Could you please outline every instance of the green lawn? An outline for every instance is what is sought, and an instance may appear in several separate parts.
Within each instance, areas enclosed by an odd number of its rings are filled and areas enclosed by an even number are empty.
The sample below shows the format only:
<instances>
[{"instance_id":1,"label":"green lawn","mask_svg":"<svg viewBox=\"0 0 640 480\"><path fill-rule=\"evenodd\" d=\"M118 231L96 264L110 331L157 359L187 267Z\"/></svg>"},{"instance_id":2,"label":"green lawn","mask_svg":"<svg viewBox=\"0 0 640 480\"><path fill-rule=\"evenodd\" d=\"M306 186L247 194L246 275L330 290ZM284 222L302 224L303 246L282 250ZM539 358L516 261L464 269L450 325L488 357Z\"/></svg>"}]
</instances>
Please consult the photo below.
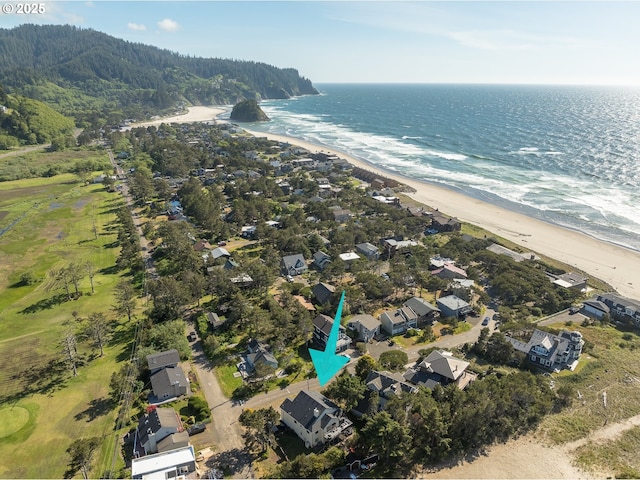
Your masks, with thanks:
<instances>
[{"instance_id":1,"label":"green lawn","mask_svg":"<svg viewBox=\"0 0 640 480\"><path fill-rule=\"evenodd\" d=\"M93 477L100 477L109 466L114 449L115 406L108 400L110 376L129 355L132 327L112 314L113 289L121 275L111 271L119 249L113 246L116 239L114 208L121 204L120 196L105 191L102 185L80 185L73 174L0 183L0 211L10 212L0 219L0 231L21 215L26 215L0 238L0 420L3 424L0 434L0 478L63 478L69 459L66 449L75 439L96 436L104 439L104 445L95 455ZM80 282L81 297L69 301L60 289L52 289L47 273L52 267L63 266L72 261L89 262L94 272L95 293L91 293L89 277ZM81 323L91 312L105 312L115 327L113 338L101 358L95 346L81 336ZM68 329L75 330L78 340L78 377L73 377L66 364L57 362L62 358L61 339ZM19 285L20 274L32 272L38 280L34 285ZM12 408L17 413L10 424L4 421ZM94 237L93 222L98 227L98 239Z\"/></svg>"},{"instance_id":2,"label":"green lawn","mask_svg":"<svg viewBox=\"0 0 640 480\"><path fill-rule=\"evenodd\" d=\"M234 373L239 372L235 365L215 366L215 373L220 385L222 392L227 398L231 398L234 390L242 385L243 381L241 377L234 377Z\"/></svg>"}]
</instances>

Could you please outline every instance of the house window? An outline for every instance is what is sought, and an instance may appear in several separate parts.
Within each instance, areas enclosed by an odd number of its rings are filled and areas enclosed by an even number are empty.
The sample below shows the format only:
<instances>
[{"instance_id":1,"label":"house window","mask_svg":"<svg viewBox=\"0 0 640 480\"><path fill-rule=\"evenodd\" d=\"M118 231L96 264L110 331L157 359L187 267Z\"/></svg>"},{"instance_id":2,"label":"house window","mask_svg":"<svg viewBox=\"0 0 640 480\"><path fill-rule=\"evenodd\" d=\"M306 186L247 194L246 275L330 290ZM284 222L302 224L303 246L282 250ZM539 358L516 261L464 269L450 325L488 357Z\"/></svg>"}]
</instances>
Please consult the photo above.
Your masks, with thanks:
<instances>
[{"instance_id":1,"label":"house window","mask_svg":"<svg viewBox=\"0 0 640 480\"><path fill-rule=\"evenodd\" d=\"M531 360L532 362L536 362L537 358L535 355L531 355Z\"/></svg>"}]
</instances>

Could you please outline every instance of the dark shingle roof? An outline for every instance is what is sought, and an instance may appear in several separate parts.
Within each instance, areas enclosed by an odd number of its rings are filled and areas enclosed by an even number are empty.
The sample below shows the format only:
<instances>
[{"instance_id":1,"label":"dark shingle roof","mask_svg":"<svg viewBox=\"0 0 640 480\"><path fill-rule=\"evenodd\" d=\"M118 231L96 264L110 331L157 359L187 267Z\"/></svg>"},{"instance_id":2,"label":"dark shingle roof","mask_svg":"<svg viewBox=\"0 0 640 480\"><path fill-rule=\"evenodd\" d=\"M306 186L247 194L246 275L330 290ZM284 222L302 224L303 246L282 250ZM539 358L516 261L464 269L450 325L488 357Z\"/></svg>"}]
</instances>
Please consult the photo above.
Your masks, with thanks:
<instances>
[{"instance_id":1,"label":"dark shingle roof","mask_svg":"<svg viewBox=\"0 0 640 480\"><path fill-rule=\"evenodd\" d=\"M178 364L180 360L179 354L176 349L170 350L153 354L147 356L148 367L152 371L169 366L174 366Z\"/></svg>"},{"instance_id":2,"label":"dark shingle roof","mask_svg":"<svg viewBox=\"0 0 640 480\"><path fill-rule=\"evenodd\" d=\"M313 431L312 426L318 419L314 412L315 409L320 415L323 411L328 410L333 413L339 410L338 406L318 392L314 391L306 391L302 390L293 400L287 399L281 404L281 408L295 419L299 423L309 431Z\"/></svg>"},{"instance_id":3,"label":"dark shingle roof","mask_svg":"<svg viewBox=\"0 0 640 480\"><path fill-rule=\"evenodd\" d=\"M159 398L164 397L167 392L171 393L174 392L173 385L177 384L182 387L188 387L188 382L181 368L179 367L168 367L159 371L152 375L150 380L154 394Z\"/></svg>"}]
</instances>

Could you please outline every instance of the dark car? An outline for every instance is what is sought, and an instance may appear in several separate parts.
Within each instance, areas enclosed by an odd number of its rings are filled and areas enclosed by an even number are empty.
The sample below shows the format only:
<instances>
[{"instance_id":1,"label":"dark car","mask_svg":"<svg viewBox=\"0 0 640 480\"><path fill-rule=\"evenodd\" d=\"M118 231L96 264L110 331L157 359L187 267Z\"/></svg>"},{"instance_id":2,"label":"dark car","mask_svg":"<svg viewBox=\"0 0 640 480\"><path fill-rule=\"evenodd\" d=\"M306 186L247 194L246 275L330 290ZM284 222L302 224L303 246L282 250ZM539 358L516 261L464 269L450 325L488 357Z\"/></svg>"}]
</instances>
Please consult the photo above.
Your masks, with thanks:
<instances>
[{"instance_id":1,"label":"dark car","mask_svg":"<svg viewBox=\"0 0 640 480\"><path fill-rule=\"evenodd\" d=\"M197 338L197 336L195 332L193 331L187 335L187 339L191 342L195 341Z\"/></svg>"},{"instance_id":2,"label":"dark car","mask_svg":"<svg viewBox=\"0 0 640 480\"><path fill-rule=\"evenodd\" d=\"M206 424L202 423L197 423L199 424L195 424L192 426L187 428L187 431L190 436L193 435L204 432L206 429Z\"/></svg>"},{"instance_id":3,"label":"dark car","mask_svg":"<svg viewBox=\"0 0 640 480\"><path fill-rule=\"evenodd\" d=\"M489 324L490 318L491 317L485 317L482 323L482 326L487 326Z\"/></svg>"}]
</instances>

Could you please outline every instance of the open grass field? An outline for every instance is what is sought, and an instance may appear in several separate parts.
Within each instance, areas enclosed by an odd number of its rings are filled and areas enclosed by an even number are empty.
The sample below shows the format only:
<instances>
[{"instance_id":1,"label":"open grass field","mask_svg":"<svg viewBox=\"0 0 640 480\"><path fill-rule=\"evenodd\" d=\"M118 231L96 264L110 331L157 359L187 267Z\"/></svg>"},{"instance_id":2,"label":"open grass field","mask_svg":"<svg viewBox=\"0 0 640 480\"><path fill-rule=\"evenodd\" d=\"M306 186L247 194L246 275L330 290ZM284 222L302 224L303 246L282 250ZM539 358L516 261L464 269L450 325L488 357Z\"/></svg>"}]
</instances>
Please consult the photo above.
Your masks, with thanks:
<instances>
[{"instance_id":1,"label":"open grass field","mask_svg":"<svg viewBox=\"0 0 640 480\"><path fill-rule=\"evenodd\" d=\"M113 290L121 275L113 269L117 254L114 209L122 203L118 194L106 192L102 185L81 185L73 174L0 183L0 211L10 212L0 219L0 306L0 423L0 478L63 478L70 458L65 451L75 439L97 436L105 439L105 444L94 457L92 476L98 477L109 467L113 450L112 435L116 414L115 407L108 398L110 376L129 355L133 327L112 313ZM64 266L72 261L88 263L95 273L93 280L95 291L92 295L88 275L79 284L82 296L68 301L63 289L55 289L47 275L50 269ZM83 319L93 312L104 312L114 325L114 334L102 358L90 340L81 336ZM75 331L78 339L78 376L74 378L67 364L59 362L63 358L61 341L67 329ZM24 286L19 279L26 271L34 275L35 283ZM98 238L94 236L93 223L97 226Z\"/></svg>"},{"instance_id":2,"label":"open grass field","mask_svg":"<svg viewBox=\"0 0 640 480\"><path fill-rule=\"evenodd\" d=\"M575 328L582 333L587 344L575 372L564 371L553 376L557 389L565 384L571 386L577 391L571 407L557 414L547 417L543 422L540 430L551 443L560 444L583 438L607 424L615 423L640 414L640 339L640 334L620 331L612 327L591 326ZM560 329L564 325L554 325Z\"/></svg>"},{"instance_id":3,"label":"open grass field","mask_svg":"<svg viewBox=\"0 0 640 480\"><path fill-rule=\"evenodd\" d=\"M41 150L35 151L27 151L17 154L0 158L0 182L12 181L25 178L36 178L71 172L79 161L92 163L94 170L110 170L111 166L107 156L103 151L81 148L54 152L49 152Z\"/></svg>"}]
</instances>

